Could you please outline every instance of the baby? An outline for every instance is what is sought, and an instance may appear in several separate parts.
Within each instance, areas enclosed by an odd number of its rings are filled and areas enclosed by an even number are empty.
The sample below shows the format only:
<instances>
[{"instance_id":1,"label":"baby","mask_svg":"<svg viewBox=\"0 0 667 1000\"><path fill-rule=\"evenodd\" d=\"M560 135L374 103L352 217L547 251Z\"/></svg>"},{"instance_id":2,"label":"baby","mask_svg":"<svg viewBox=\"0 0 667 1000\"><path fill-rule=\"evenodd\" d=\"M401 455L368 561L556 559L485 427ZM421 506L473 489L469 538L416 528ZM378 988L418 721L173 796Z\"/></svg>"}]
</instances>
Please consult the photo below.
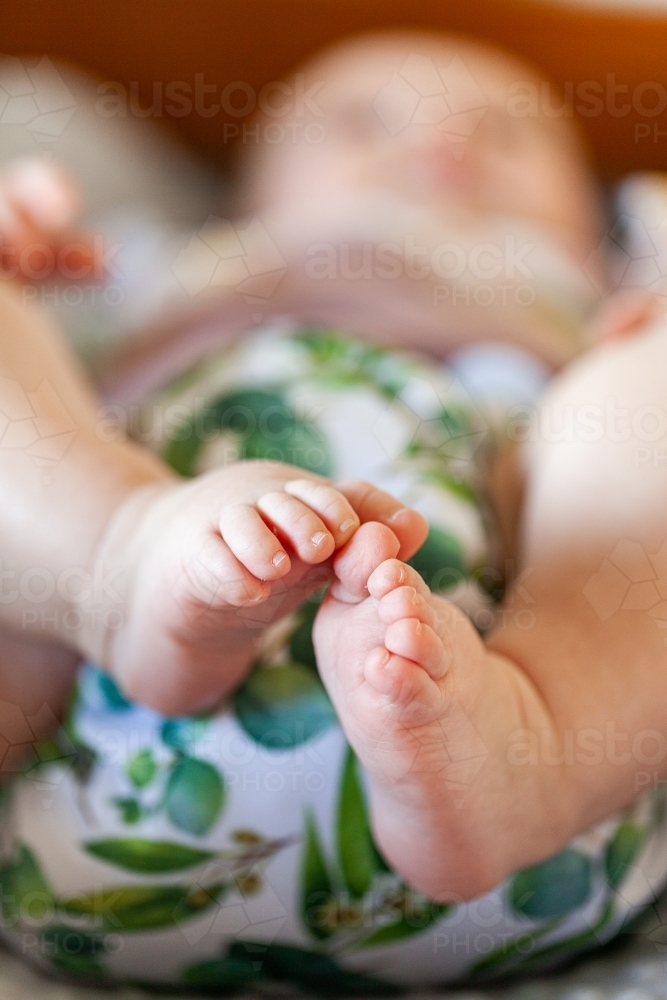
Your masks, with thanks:
<instances>
[{"instance_id":1,"label":"baby","mask_svg":"<svg viewBox=\"0 0 667 1000\"><path fill-rule=\"evenodd\" d=\"M666 333L659 322L632 339L594 349L554 382L541 408L551 420L539 423L521 457L496 467L491 488L508 553L521 567L496 624L483 641L464 613L427 585L419 553L429 530L423 515L367 481L332 486L325 463L267 461L240 447L233 411L254 412L251 388L279 418L275 441L292 433L298 400L326 390L336 454L351 455L366 441L363 414L379 421L378 399L407 403L410 380L433 388L439 406L425 418L442 426L458 414L466 447L479 428L441 376L388 351L350 353L366 409L341 438L344 409L360 407L359 395L336 396L347 361L327 373L324 359L349 350L334 338L279 336L232 349L204 380L226 399L218 429L245 459L185 481L136 443L100 434L95 400L52 330L6 283L1 289L3 375L21 385L50 385L32 404L49 436L70 435L48 483L27 451L3 451L2 556L18 580L38 565L55 582L35 620L28 584L3 605L4 659L2 697L32 719L42 703L58 708L81 656L109 673L85 672L69 727L75 774L56 787L47 825L36 817L35 784L18 786L9 850L6 921L28 953L89 978L104 975L107 960L122 978L172 980L221 989L244 985L265 970L312 987L335 981L349 993L369 988L369 970L398 982L439 981L515 968L526 940L542 960L602 939L619 926L624 914L612 896L644 845L661 846L664 829L642 806L571 844L573 838L637 800L637 766L664 737L665 643L642 604L601 616L590 602L590 583L624 543L632 559L642 551L663 587L664 469L636 457L664 436ZM595 195L566 122L542 114L520 120L507 111L516 83L536 83L532 72L506 57L458 40L413 36L355 41L307 67L305 81L325 80L314 116L326 122L325 141L262 148L248 174L243 207L262 214L286 261L283 281L265 309L306 323L343 324L361 337L422 349L438 358L473 339L510 339L557 367L580 353L595 295L579 274L584 264L598 284L604 277L590 259L602 231ZM239 793L223 826L237 847L223 849L214 828L231 775L239 724L227 715L191 720L231 698L245 734L257 733L266 686L300 677L305 729L333 770L325 795L338 794L337 863L317 831L329 809L301 791L268 808ZM182 324L192 304L170 300L170 317L122 349L109 372L119 398L150 392L224 330L233 338L251 310L224 281L200 298L197 329ZM462 462L437 436L402 452L389 477L430 516L429 539L440 538L425 500ZM494 261L499 236L512 238L514 259L537 247L529 269L530 303L508 294L490 310L476 300L457 306L454 292L496 281L487 262L474 269L471 251L481 246ZM342 267L320 282L307 267L322 246L382 249L402 265L389 282L376 269L356 283ZM476 917L460 903L488 894L503 929L472 957L457 957L448 928ZM356 766L337 728L323 723L316 678L286 671L284 620L295 666L309 663L308 638L311 620L317 669L365 777L372 837ZM95 809L69 821L85 749L97 760L99 783L85 786ZM111 710L130 713L113 723L136 752L112 761L97 744ZM607 332L642 326L651 306L641 299L608 312ZM27 942L23 893L27 884L40 898L39 934ZM430 102L399 127L401 80ZM464 248L464 270L442 266L443 244ZM406 267L407 237L424 250L418 279ZM24 194L14 186L5 195L20 220L31 214ZM200 470L175 443L166 449L179 472ZM302 848L290 840L295 816L308 803ZM141 830L119 837L114 807ZM223 897L234 890L244 895L245 921ZM151 954L127 932L154 929ZM299 422L325 454L317 420ZM590 419L608 419L611 398L614 424L597 435ZM248 916L259 878L267 879L254 916ZM571 433L554 434L573 414L583 423ZM194 442L186 418L172 442ZM302 914L291 889L300 862ZM75 634L62 625L73 605L79 612ZM123 870L120 886L106 884L108 866ZM608 867L605 885L595 883L597 857ZM173 873L206 865L188 884ZM288 876L267 865L280 850ZM520 545L513 549L525 477ZM206 744L197 725L208 727L219 757ZM126 696L171 719L133 709ZM666 867L660 857L649 876L658 882ZM258 680L242 683L254 661ZM254 744L274 750L265 732Z\"/></svg>"}]
</instances>

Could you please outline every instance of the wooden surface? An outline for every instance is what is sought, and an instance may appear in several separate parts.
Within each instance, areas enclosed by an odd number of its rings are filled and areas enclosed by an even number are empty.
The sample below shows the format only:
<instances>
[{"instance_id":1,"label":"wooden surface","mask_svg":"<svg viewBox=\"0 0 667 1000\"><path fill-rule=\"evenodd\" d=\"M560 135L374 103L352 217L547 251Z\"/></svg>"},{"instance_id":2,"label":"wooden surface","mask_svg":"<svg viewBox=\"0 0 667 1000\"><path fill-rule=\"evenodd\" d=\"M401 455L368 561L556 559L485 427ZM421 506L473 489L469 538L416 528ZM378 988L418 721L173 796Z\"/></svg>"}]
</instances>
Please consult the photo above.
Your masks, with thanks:
<instances>
[{"instance_id":1,"label":"wooden surface","mask_svg":"<svg viewBox=\"0 0 667 1000\"><path fill-rule=\"evenodd\" d=\"M575 106L585 85L607 105L583 120L601 174L611 176L636 168L667 168L667 107L652 115L657 100L667 105L667 18L652 13L600 12L523 0L140 0L3 0L0 28L0 52L20 54L49 54L78 62L106 79L137 84L141 101L149 101L154 82L163 87L170 81L194 82L195 74L204 74L204 82L216 85L218 94L229 82L241 80L257 91L267 81L280 79L294 64L324 44L356 31L395 26L433 27L467 32L505 44L531 59L560 84L573 87ZM193 112L170 121L196 143L219 155L225 155L224 121L240 121L221 112L209 117ZM628 89L612 95L614 84Z\"/></svg>"}]
</instances>

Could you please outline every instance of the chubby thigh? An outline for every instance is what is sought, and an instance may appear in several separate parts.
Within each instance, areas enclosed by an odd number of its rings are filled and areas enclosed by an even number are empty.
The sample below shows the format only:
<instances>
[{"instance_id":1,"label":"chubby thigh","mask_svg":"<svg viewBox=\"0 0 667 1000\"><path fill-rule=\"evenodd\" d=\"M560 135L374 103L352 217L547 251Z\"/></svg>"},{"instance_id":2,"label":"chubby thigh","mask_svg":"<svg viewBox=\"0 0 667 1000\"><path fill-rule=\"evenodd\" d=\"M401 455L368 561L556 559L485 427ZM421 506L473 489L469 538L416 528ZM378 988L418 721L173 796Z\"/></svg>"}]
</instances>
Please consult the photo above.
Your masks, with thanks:
<instances>
[{"instance_id":1,"label":"chubby thigh","mask_svg":"<svg viewBox=\"0 0 667 1000\"><path fill-rule=\"evenodd\" d=\"M2 803L2 918L5 936L21 953L48 968L88 980L119 980L235 991L273 979L290 979L309 989L355 995L413 985L485 978L553 963L607 939L659 889L667 848L664 797L648 772L644 796L635 806L577 839L554 858L517 874L489 895L466 904L439 904L416 894L387 865L373 842L366 806L364 775L348 746L317 673L310 632L321 594L263 634L249 677L220 713L198 718L165 718L127 701L107 676L90 664L82 670L68 718L55 739L37 750L32 768L7 791ZM421 510L430 522L429 538L412 562L433 589L459 602L482 632L490 628L501 588L488 554L494 541L480 499L480 464L487 434L484 418L450 372L330 334L268 332L222 354L149 401L135 420L135 435L154 444L184 476L249 456L283 460L338 479L364 476ZM452 761L443 778L463 805L485 756ZM540 748L528 744L512 748L527 767Z\"/></svg>"}]
</instances>

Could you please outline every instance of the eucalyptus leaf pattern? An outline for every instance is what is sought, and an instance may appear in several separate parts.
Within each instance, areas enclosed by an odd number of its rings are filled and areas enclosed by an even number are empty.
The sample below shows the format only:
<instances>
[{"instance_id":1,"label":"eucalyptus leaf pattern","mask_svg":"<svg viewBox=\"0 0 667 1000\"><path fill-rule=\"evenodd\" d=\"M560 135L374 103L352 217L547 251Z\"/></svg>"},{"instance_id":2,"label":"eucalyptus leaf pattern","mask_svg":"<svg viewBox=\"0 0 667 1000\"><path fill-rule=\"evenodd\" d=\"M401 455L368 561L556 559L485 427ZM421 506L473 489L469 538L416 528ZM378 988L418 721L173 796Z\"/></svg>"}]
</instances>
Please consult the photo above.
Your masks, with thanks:
<instances>
[{"instance_id":1,"label":"eucalyptus leaf pattern","mask_svg":"<svg viewBox=\"0 0 667 1000\"><path fill-rule=\"evenodd\" d=\"M85 850L92 856L128 871L150 874L156 874L179 871L193 867L215 857L215 852L195 848L176 842L167 842L138 838L118 838L85 843Z\"/></svg>"},{"instance_id":2,"label":"eucalyptus leaf pattern","mask_svg":"<svg viewBox=\"0 0 667 1000\"><path fill-rule=\"evenodd\" d=\"M44 922L55 909L56 897L52 888L44 876L32 850L25 844L19 844L14 855L0 870L0 884L3 913L3 923L12 925L27 918L38 925Z\"/></svg>"},{"instance_id":3,"label":"eucalyptus leaf pattern","mask_svg":"<svg viewBox=\"0 0 667 1000\"><path fill-rule=\"evenodd\" d=\"M299 417L288 404L279 388L267 389L255 388L226 393L213 400L203 414L198 413L189 421L174 430L165 451L165 459L180 475L191 477L201 470L201 459L208 443L218 435L229 441L234 460L249 459L267 459L297 466L324 476L331 476L332 468L325 438L315 424Z\"/></svg>"},{"instance_id":4,"label":"eucalyptus leaf pattern","mask_svg":"<svg viewBox=\"0 0 667 1000\"><path fill-rule=\"evenodd\" d=\"M150 749L145 749L134 755L127 764L127 774L134 786L140 789L150 784L157 774L158 766Z\"/></svg>"},{"instance_id":5,"label":"eucalyptus leaf pattern","mask_svg":"<svg viewBox=\"0 0 667 1000\"><path fill-rule=\"evenodd\" d=\"M142 931L177 925L201 913L215 905L229 888L226 883L218 883L204 888L197 885L125 886L115 886L84 896L63 900L62 904L63 912L74 917L86 918L110 931Z\"/></svg>"},{"instance_id":6,"label":"eucalyptus leaf pattern","mask_svg":"<svg viewBox=\"0 0 667 1000\"><path fill-rule=\"evenodd\" d=\"M334 891L320 839L319 833L314 817L309 812L305 820L305 835L301 869L302 893L301 916L308 931L318 940L325 940L330 937L333 931L328 925L326 917L334 898Z\"/></svg>"},{"instance_id":7,"label":"eucalyptus leaf pattern","mask_svg":"<svg viewBox=\"0 0 667 1000\"><path fill-rule=\"evenodd\" d=\"M604 862L607 879L610 887L614 890L618 889L629 873L646 839L647 831L645 826L636 822L624 821L619 826L606 848Z\"/></svg>"},{"instance_id":8,"label":"eucalyptus leaf pattern","mask_svg":"<svg viewBox=\"0 0 667 1000\"><path fill-rule=\"evenodd\" d=\"M297 746L312 739L336 724L335 712L317 673L309 666L296 662L273 666L257 665L246 681L237 691L233 700L234 711L240 725L253 740L265 747L280 750Z\"/></svg>"},{"instance_id":9,"label":"eucalyptus leaf pattern","mask_svg":"<svg viewBox=\"0 0 667 1000\"><path fill-rule=\"evenodd\" d=\"M517 912L527 917L546 919L559 918L586 903L592 893L592 867L590 859L583 853L573 848L567 848L541 864L522 870L513 877L509 889L510 906Z\"/></svg>"},{"instance_id":10,"label":"eucalyptus leaf pattern","mask_svg":"<svg viewBox=\"0 0 667 1000\"><path fill-rule=\"evenodd\" d=\"M51 956L51 962L59 971L72 977L104 982L108 977L106 971L101 962L106 952L106 948L102 937L86 933L66 925L55 925L42 932L41 938L44 951Z\"/></svg>"},{"instance_id":11,"label":"eucalyptus leaf pattern","mask_svg":"<svg viewBox=\"0 0 667 1000\"><path fill-rule=\"evenodd\" d=\"M352 749L348 747L343 758L339 785L336 824L337 857L327 860L315 817L310 813L306 813L301 872L301 916L306 929L326 952L343 947L356 950L387 945L423 932L443 918L452 907L427 900L413 891L388 867L374 843L357 761Z\"/></svg>"},{"instance_id":12,"label":"eucalyptus leaf pattern","mask_svg":"<svg viewBox=\"0 0 667 1000\"><path fill-rule=\"evenodd\" d=\"M165 794L165 811L171 822L179 829L194 836L201 836L209 831L220 815L225 800L225 788L221 773L209 763L198 759L184 756L174 766L168 778Z\"/></svg>"},{"instance_id":13,"label":"eucalyptus leaf pattern","mask_svg":"<svg viewBox=\"0 0 667 1000\"><path fill-rule=\"evenodd\" d=\"M337 823L338 855L345 886L353 899L359 899L366 895L371 888L376 871L377 853L374 846L367 814L363 792L360 784L357 761L353 752L349 749L344 762L339 797Z\"/></svg>"},{"instance_id":14,"label":"eucalyptus leaf pattern","mask_svg":"<svg viewBox=\"0 0 667 1000\"><path fill-rule=\"evenodd\" d=\"M219 958L192 964L184 969L181 977L184 984L202 991L224 996L240 993L264 983L268 985L273 981L287 981L318 996L391 996L404 992L390 983L378 978L347 970L332 958L304 948L249 941L233 943Z\"/></svg>"},{"instance_id":15,"label":"eucalyptus leaf pattern","mask_svg":"<svg viewBox=\"0 0 667 1000\"><path fill-rule=\"evenodd\" d=\"M160 728L161 738L165 745L179 754L191 755L196 742L205 734L208 726L207 718L185 717L173 717L164 720Z\"/></svg>"}]
</instances>

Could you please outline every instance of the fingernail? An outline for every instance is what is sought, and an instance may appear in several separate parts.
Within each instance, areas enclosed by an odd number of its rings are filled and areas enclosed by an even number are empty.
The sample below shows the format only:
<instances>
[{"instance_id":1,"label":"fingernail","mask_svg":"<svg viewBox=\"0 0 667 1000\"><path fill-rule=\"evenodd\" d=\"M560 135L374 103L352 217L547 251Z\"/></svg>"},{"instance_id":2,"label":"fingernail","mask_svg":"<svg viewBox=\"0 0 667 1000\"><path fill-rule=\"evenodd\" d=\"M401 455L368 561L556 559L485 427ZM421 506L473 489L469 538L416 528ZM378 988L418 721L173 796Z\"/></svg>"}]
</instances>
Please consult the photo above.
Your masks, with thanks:
<instances>
[{"instance_id":1,"label":"fingernail","mask_svg":"<svg viewBox=\"0 0 667 1000\"><path fill-rule=\"evenodd\" d=\"M314 534L311 538L311 543L316 547L322 544L323 541L328 537L328 533L323 531L319 531Z\"/></svg>"},{"instance_id":2,"label":"fingernail","mask_svg":"<svg viewBox=\"0 0 667 1000\"><path fill-rule=\"evenodd\" d=\"M351 528L357 523L355 519L349 518L342 522L339 526L339 531L343 533L347 531Z\"/></svg>"},{"instance_id":3,"label":"fingernail","mask_svg":"<svg viewBox=\"0 0 667 1000\"><path fill-rule=\"evenodd\" d=\"M276 567L283 565L288 558L284 552L277 552L272 559L272 564Z\"/></svg>"}]
</instances>

